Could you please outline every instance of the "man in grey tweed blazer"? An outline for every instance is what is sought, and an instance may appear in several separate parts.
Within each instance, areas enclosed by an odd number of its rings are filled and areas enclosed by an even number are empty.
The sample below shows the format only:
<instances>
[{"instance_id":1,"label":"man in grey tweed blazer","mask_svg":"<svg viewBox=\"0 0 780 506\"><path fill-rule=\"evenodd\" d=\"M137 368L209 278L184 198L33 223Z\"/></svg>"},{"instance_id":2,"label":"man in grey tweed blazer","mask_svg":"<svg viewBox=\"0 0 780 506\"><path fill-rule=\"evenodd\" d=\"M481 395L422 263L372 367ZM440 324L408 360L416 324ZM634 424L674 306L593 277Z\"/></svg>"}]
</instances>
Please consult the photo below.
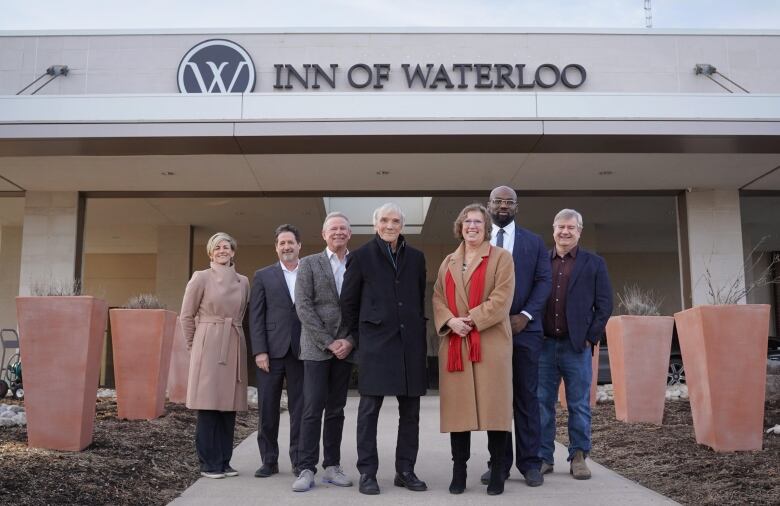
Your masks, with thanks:
<instances>
[{"instance_id":1,"label":"man in grey tweed blazer","mask_svg":"<svg viewBox=\"0 0 780 506\"><path fill-rule=\"evenodd\" d=\"M340 464L340 449L344 420L344 410L352 367L355 344L341 323L340 294L346 265L347 245L352 233L348 219L342 213L330 213L324 221L322 234L327 246L325 251L301 259L295 287L295 301L296 311L301 322L301 358L304 363L303 413L301 425L299 452L299 474L292 487L295 492L305 492L314 486L314 476L319 459L320 433L322 427L324 482L340 486L352 486L351 482L344 473Z\"/></svg>"}]
</instances>

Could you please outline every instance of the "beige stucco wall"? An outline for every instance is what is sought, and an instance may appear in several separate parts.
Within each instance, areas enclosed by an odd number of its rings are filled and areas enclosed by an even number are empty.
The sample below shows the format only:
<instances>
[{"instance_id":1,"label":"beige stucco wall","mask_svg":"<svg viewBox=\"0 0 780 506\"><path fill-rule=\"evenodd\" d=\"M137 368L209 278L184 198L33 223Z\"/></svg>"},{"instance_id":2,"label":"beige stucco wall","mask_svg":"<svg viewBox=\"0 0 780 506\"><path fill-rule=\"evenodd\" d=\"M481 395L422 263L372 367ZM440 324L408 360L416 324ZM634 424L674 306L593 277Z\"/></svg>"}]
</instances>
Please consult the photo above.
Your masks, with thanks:
<instances>
[{"instance_id":1,"label":"beige stucco wall","mask_svg":"<svg viewBox=\"0 0 780 506\"><path fill-rule=\"evenodd\" d=\"M156 293L156 254L85 254L83 284L85 292L105 299L111 307L122 306L130 297L143 293ZM178 312L179 307L170 307Z\"/></svg>"},{"instance_id":2,"label":"beige stucco wall","mask_svg":"<svg viewBox=\"0 0 780 506\"><path fill-rule=\"evenodd\" d=\"M15 298L19 292L19 275L21 259L22 242L22 232L21 227L5 226L0 229L0 328L15 328L17 320L16 315Z\"/></svg>"}]
</instances>

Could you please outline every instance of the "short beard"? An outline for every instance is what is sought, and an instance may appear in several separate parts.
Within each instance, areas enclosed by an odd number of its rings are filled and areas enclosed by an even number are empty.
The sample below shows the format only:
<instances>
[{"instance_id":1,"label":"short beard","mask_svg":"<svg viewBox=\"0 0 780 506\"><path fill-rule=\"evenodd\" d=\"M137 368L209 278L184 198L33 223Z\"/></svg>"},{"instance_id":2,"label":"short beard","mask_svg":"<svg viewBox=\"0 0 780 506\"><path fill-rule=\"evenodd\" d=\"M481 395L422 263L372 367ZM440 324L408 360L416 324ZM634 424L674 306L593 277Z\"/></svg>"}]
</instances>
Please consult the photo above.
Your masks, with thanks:
<instances>
[{"instance_id":1,"label":"short beard","mask_svg":"<svg viewBox=\"0 0 780 506\"><path fill-rule=\"evenodd\" d=\"M514 221L514 215L508 215L505 219L501 219L497 214L495 215L491 214L491 217L493 221L499 228L503 228Z\"/></svg>"}]
</instances>

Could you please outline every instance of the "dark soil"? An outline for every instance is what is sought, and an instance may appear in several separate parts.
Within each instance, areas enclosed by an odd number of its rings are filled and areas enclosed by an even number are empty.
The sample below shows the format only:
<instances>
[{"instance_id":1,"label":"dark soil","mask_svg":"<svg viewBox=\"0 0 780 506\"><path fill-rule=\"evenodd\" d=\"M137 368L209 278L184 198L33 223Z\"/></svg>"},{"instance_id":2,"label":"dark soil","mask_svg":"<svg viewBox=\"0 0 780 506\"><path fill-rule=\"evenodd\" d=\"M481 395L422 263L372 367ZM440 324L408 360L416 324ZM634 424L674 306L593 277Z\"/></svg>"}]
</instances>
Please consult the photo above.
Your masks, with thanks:
<instances>
[{"instance_id":1,"label":"dark soil","mask_svg":"<svg viewBox=\"0 0 780 506\"><path fill-rule=\"evenodd\" d=\"M624 476L683 504L696 505L717 505L736 504L780 505L780 435L764 434L762 451L717 453L708 447L696 444L689 401L666 401L663 425L659 426L644 423L628 424L615 420L614 403L599 404L593 411L592 430L592 459ZM771 427L780 422L780 403L766 404L764 427ZM567 442L565 414L558 412L558 442Z\"/></svg>"},{"instance_id":2,"label":"dark soil","mask_svg":"<svg viewBox=\"0 0 780 506\"><path fill-rule=\"evenodd\" d=\"M25 427L0 427L0 496L6 504L23 505L164 505L176 498L199 477L199 467L194 445L195 412L175 404L166 404L166 416L150 421L130 421L117 419L117 403L113 400L98 400L93 442L84 452L62 452L27 448ZM239 443L257 428L257 410L238 414L236 422L235 443ZM15 402L4 398L6 404Z\"/></svg>"},{"instance_id":3,"label":"dark soil","mask_svg":"<svg viewBox=\"0 0 780 506\"><path fill-rule=\"evenodd\" d=\"M199 477L193 439L195 414L179 405L167 404L167 415L152 421L124 421L116 418L116 403L112 400L99 400L93 442L84 452L59 452L27 448L24 427L0 427L0 495L7 503L26 506L50 504L163 505L174 499ZM780 504L780 435L765 434L763 451L719 454L704 446L696 444L688 401L666 402L663 427L646 424L626 424L615 420L613 403L598 404L593 413L593 460L680 503L693 505L756 504L761 505ZM257 411L238 414L236 426L236 444L256 430ZM766 406L765 426L772 426L780 421L780 403ZM562 412L558 421L558 441L566 443L565 416Z\"/></svg>"}]
</instances>

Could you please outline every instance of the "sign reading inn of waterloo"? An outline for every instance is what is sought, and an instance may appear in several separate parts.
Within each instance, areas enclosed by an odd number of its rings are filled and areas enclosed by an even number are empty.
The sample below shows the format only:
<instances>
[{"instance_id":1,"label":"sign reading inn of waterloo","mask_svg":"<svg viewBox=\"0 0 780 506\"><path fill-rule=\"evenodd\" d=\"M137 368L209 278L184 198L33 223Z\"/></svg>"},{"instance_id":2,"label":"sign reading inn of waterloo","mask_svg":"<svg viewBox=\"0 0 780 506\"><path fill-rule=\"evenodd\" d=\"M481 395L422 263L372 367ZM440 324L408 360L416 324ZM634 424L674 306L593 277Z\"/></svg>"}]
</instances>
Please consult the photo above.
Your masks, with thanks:
<instances>
[{"instance_id":1,"label":"sign reading inn of waterloo","mask_svg":"<svg viewBox=\"0 0 780 506\"><path fill-rule=\"evenodd\" d=\"M273 65L275 78L272 88L278 90L335 89L339 86L348 86L355 89L371 87L382 91L385 82L395 78L403 79L408 89L419 87L426 89L515 89L550 88L559 85L569 88L578 88L585 82L587 74L584 66L574 63L561 66L546 62L533 69L527 69L524 63L455 63L450 65L429 63L402 63L399 68L387 63L356 63L345 69L334 63L325 65L313 64L294 65L278 63ZM256 80L256 72L251 56L239 45L226 39L213 39L199 43L187 52L180 62L178 70L178 85L180 93L248 93L254 91Z\"/></svg>"}]
</instances>

